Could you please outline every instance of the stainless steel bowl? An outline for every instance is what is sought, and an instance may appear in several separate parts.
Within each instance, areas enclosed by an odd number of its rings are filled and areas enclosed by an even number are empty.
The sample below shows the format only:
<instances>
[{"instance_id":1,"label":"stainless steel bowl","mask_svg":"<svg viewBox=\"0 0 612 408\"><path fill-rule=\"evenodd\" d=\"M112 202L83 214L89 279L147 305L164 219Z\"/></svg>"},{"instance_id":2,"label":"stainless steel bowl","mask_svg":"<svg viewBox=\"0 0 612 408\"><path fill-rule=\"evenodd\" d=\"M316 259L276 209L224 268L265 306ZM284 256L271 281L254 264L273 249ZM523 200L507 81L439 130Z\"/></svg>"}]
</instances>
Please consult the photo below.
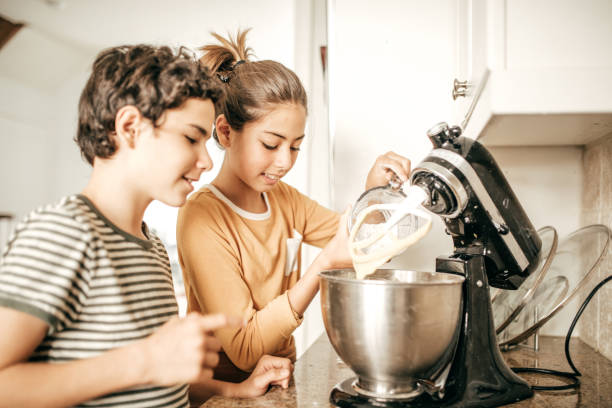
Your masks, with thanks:
<instances>
[{"instance_id":1,"label":"stainless steel bowl","mask_svg":"<svg viewBox=\"0 0 612 408\"><path fill-rule=\"evenodd\" d=\"M422 392L418 380L431 380L450 362L458 338L462 307L462 285L464 278L458 275L397 270L378 270L365 280L355 280L355 271L348 269L320 272L320 278L322 314L326 331L332 345L339 356L357 375L357 381L352 385L359 394L382 399L412 399Z\"/></svg>"}]
</instances>

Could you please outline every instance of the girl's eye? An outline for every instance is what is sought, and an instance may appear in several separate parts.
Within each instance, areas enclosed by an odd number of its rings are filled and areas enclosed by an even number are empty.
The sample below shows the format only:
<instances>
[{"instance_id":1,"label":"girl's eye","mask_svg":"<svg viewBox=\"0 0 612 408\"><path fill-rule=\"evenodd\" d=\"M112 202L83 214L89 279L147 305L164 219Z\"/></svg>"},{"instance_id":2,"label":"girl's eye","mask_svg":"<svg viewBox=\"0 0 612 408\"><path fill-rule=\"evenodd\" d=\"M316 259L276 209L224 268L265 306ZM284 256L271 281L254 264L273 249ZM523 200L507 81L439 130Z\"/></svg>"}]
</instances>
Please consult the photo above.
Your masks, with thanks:
<instances>
[{"instance_id":1,"label":"girl's eye","mask_svg":"<svg viewBox=\"0 0 612 408\"><path fill-rule=\"evenodd\" d=\"M291 150L296 152L300 151L300 147L291 147Z\"/></svg>"},{"instance_id":2,"label":"girl's eye","mask_svg":"<svg viewBox=\"0 0 612 408\"><path fill-rule=\"evenodd\" d=\"M263 146L268 150L274 150L279 146L272 146L262 142Z\"/></svg>"},{"instance_id":3,"label":"girl's eye","mask_svg":"<svg viewBox=\"0 0 612 408\"><path fill-rule=\"evenodd\" d=\"M186 135L185 136L185 137L191 145L192 144L196 144L197 142L197 140Z\"/></svg>"}]
</instances>

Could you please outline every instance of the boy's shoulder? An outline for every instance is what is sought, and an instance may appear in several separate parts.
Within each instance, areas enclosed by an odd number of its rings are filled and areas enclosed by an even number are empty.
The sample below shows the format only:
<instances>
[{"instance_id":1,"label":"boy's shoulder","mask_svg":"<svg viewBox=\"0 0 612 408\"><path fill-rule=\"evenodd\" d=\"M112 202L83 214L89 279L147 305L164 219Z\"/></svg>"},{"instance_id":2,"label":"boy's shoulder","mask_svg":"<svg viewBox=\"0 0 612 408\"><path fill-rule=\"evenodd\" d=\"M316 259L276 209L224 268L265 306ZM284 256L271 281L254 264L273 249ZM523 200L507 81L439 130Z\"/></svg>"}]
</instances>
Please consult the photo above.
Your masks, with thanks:
<instances>
[{"instance_id":1,"label":"boy's shoulder","mask_svg":"<svg viewBox=\"0 0 612 408\"><path fill-rule=\"evenodd\" d=\"M93 237L97 218L87 203L85 196L75 194L64 197L55 202L40 207L32 211L21 220L16 226L15 233L18 234L28 231L36 232L32 237L37 236L41 234L47 237L53 236L58 237L62 236L80 241L87 241Z\"/></svg>"},{"instance_id":2,"label":"boy's shoulder","mask_svg":"<svg viewBox=\"0 0 612 408\"><path fill-rule=\"evenodd\" d=\"M55 219L79 229L86 230L90 228L92 219L91 214L91 210L83 196L77 194L66 196L55 202L40 207L30 212L24 219L25 223L47 218L48 219Z\"/></svg>"}]
</instances>

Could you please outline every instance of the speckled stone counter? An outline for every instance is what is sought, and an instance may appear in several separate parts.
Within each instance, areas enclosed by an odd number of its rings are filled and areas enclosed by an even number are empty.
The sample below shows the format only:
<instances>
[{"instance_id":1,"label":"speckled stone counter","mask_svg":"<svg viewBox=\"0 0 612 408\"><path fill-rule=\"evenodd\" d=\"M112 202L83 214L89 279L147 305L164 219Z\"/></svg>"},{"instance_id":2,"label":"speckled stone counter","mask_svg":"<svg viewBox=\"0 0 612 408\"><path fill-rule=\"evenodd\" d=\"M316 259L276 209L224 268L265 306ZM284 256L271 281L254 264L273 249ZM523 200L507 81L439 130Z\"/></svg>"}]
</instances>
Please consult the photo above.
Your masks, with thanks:
<instances>
[{"instance_id":1,"label":"speckled stone counter","mask_svg":"<svg viewBox=\"0 0 612 408\"><path fill-rule=\"evenodd\" d=\"M338 358L324 333L304 354L296 363L292 385L285 390L275 386L263 396L255 399L235 399L215 397L206 402L202 407L210 408L249 407L333 407L328 400L331 389L339 382L354 375L350 369ZM530 399L506 406L513 408L583 408L612 408L612 363L579 340L572 340L570 351L573 362L582 373L581 386L578 390L551 392L539 391ZM564 355L564 338L540 337L540 348L538 352L522 347L503 353L510 367L534 367L554 369L564 371L570 371ZM548 377L524 374L524 378L531 384L540 385L560 385L560 381Z\"/></svg>"}]
</instances>

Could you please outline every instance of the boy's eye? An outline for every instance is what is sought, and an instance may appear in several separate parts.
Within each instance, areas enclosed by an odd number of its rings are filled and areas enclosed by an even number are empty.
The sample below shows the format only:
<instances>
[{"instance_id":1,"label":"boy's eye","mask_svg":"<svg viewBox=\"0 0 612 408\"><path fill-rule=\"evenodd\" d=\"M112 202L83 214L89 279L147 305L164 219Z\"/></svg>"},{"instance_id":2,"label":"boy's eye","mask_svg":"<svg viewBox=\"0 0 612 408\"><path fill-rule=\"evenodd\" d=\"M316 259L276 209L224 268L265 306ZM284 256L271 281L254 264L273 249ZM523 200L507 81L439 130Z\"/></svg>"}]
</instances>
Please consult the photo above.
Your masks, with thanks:
<instances>
[{"instance_id":1,"label":"boy's eye","mask_svg":"<svg viewBox=\"0 0 612 408\"><path fill-rule=\"evenodd\" d=\"M263 142L262 141L263 146L267 149L270 150L274 150L279 146L272 146L267 144Z\"/></svg>"}]
</instances>

